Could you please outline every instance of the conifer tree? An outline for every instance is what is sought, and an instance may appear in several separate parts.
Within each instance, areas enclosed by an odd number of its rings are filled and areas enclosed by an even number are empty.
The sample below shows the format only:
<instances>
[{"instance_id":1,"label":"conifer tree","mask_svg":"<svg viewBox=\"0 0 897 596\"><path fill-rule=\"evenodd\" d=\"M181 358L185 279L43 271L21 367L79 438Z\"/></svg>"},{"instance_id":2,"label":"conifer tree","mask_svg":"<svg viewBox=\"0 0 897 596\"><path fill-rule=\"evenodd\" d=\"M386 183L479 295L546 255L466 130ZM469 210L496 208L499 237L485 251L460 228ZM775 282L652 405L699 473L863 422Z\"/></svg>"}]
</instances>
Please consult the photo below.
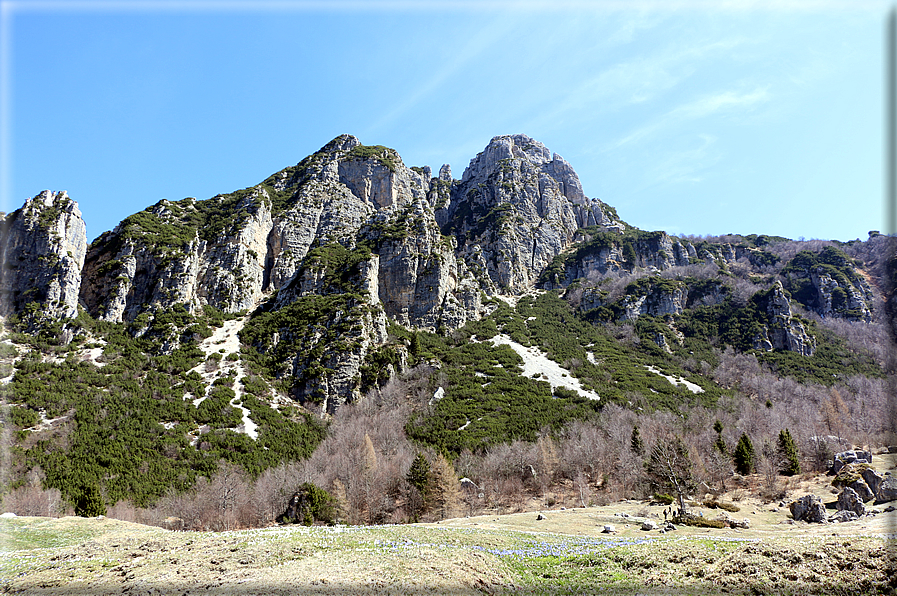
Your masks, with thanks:
<instances>
[{"instance_id":1,"label":"conifer tree","mask_svg":"<svg viewBox=\"0 0 897 596\"><path fill-rule=\"evenodd\" d=\"M104 500L100 491L96 484L87 484L81 488L75 500L75 515L82 517L95 517L106 514L106 506Z\"/></svg>"},{"instance_id":2,"label":"conifer tree","mask_svg":"<svg viewBox=\"0 0 897 596\"><path fill-rule=\"evenodd\" d=\"M724 427L721 422L717 419L713 427L716 432L718 436L714 444L716 449L723 455L728 455L728 447L722 437L722 431Z\"/></svg>"},{"instance_id":3,"label":"conifer tree","mask_svg":"<svg viewBox=\"0 0 897 596\"><path fill-rule=\"evenodd\" d=\"M733 458L736 471L742 475L746 475L752 473L754 469L755 453L754 449L749 437L744 432L740 438L733 454Z\"/></svg>"},{"instance_id":4,"label":"conifer tree","mask_svg":"<svg viewBox=\"0 0 897 596\"><path fill-rule=\"evenodd\" d=\"M430 465L426 458L422 453L418 452L409 469L406 478L409 484L416 488L425 500L429 491L430 475Z\"/></svg>"},{"instance_id":5,"label":"conifer tree","mask_svg":"<svg viewBox=\"0 0 897 596\"><path fill-rule=\"evenodd\" d=\"M791 476L801 473L799 458L799 453L796 445L788 429L781 429L778 439L777 450L782 459L783 466L780 471L780 475Z\"/></svg>"},{"instance_id":6,"label":"conifer tree","mask_svg":"<svg viewBox=\"0 0 897 596\"><path fill-rule=\"evenodd\" d=\"M440 454L436 456L431 468L432 482L432 501L434 508L439 512L441 520L449 517L457 509L461 501L461 492L459 480L451 463Z\"/></svg>"},{"instance_id":7,"label":"conifer tree","mask_svg":"<svg viewBox=\"0 0 897 596\"><path fill-rule=\"evenodd\" d=\"M644 456L644 445L639 432L638 426L634 426L632 431L630 443L631 448L634 453L640 457Z\"/></svg>"}]
</instances>

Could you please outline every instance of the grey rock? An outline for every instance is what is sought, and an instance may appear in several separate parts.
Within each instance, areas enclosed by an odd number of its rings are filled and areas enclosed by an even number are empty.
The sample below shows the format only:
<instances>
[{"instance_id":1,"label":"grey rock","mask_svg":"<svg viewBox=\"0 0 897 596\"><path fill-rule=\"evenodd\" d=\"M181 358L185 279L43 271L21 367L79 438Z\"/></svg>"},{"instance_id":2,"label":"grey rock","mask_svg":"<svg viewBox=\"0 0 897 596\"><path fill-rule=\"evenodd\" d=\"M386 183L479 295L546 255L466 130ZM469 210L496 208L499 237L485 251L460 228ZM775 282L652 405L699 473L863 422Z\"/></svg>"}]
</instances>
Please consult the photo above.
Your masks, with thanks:
<instances>
[{"instance_id":1,"label":"grey rock","mask_svg":"<svg viewBox=\"0 0 897 596\"><path fill-rule=\"evenodd\" d=\"M614 525L609 524L605 524L602 529L602 533L616 533L616 529Z\"/></svg>"},{"instance_id":2,"label":"grey rock","mask_svg":"<svg viewBox=\"0 0 897 596\"><path fill-rule=\"evenodd\" d=\"M856 480L848 485L857 495L862 502L867 502L873 500L875 496L875 492L867 484L864 480Z\"/></svg>"},{"instance_id":3,"label":"grey rock","mask_svg":"<svg viewBox=\"0 0 897 596\"><path fill-rule=\"evenodd\" d=\"M853 521L859 519L860 515L853 511L848 509L843 509L845 510L841 510L829 517L828 521L831 523L841 523Z\"/></svg>"},{"instance_id":4,"label":"grey rock","mask_svg":"<svg viewBox=\"0 0 897 596\"><path fill-rule=\"evenodd\" d=\"M876 503L887 502L897 500L897 478L887 477L880 484L876 496Z\"/></svg>"},{"instance_id":5,"label":"grey rock","mask_svg":"<svg viewBox=\"0 0 897 596\"><path fill-rule=\"evenodd\" d=\"M656 522L652 520L646 520L642 522L641 527L642 530L648 531L657 529L658 526Z\"/></svg>"},{"instance_id":6,"label":"grey rock","mask_svg":"<svg viewBox=\"0 0 897 596\"><path fill-rule=\"evenodd\" d=\"M862 497L851 487L845 487L838 497L836 506L839 511L851 511L858 516L861 516L865 514L865 508ZM868 487L865 488L868 492Z\"/></svg>"},{"instance_id":7,"label":"grey rock","mask_svg":"<svg viewBox=\"0 0 897 596\"><path fill-rule=\"evenodd\" d=\"M86 227L77 204L64 191L55 193L47 190L26 201L22 208L0 218L0 286L0 316L22 311L29 304L36 304L37 310L34 315L51 318L74 318L77 314L78 298L81 282L81 273L87 248Z\"/></svg>"},{"instance_id":8,"label":"grey rock","mask_svg":"<svg viewBox=\"0 0 897 596\"><path fill-rule=\"evenodd\" d=\"M828 474L837 474L846 464L861 463L872 463L872 453L869 451L855 450L850 450L837 453L833 456L833 461Z\"/></svg>"},{"instance_id":9,"label":"grey rock","mask_svg":"<svg viewBox=\"0 0 897 596\"><path fill-rule=\"evenodd\" d=\"M780 281L777 280L768 293L760 301L765 303L765 310L767 317L767 322L753 339L753 345L754 349L769 351L775 349L792 351L809 357L815 352L816 344L816 339L808 334L801 321L794 317L790 307L789 300Z\"/></svg>"},{"instance_id":10,"label":"grey rock","mask_svg":"<svg viewBox=\"0 0 897 596\"><path fill-rule=\"evenodd\" d=\"M570 245L588 210L594 215L596 204L585 200L578 178L566 162L557 155L553 156L544 145L524 135L494 137L485 149L471 161L458 184L453 186L450 215L450 230L457 242L458 252L487 293L518 293L533 285L541 273L560 252Z\"/></svg>"},{"instance_id":11,"label":"grey rock","mask_svg":"<svg viewBox=\"0 0 897 596\"><path fill-rule=\"evenodd\" d=\"M827 523L827 517L825 507L820 498L814 495L807 495L790 503L789 506L792 516L795 521L804 521L812 523Z\"/></svg>"}]
</instances>

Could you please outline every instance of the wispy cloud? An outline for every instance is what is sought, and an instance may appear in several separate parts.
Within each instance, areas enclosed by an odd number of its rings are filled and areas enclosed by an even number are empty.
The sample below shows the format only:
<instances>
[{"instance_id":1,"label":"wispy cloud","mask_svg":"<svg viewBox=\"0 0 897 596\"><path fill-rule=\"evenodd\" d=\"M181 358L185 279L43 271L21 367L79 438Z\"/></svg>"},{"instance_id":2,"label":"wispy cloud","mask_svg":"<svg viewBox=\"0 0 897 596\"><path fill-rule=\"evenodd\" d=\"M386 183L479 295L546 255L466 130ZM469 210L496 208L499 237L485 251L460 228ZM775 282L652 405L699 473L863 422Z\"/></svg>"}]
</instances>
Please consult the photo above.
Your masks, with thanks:
<instances>
[{"instance_id":1,"label":"wispy cloud","mask_svg":"<svg viewBox=\"0 0 897 596\"><path fill-rule=\"evenodd\" d=\"M660 99L673 90L681 86L700 70L701 61L728 52L747 41L744 37L734 37L708 42L663 47L650 54L608 65L596 74L566 88L560 100L553 103L552 108L541 113L528 125L535 130L544 122L557 122L572 114L578 118L584 113L608 112L629 106L644 104ZM623 29L630 30L635 25L622 24ZM657 19L653 24L658 25L663 22Z\"/></svg>"},{"instance_id":2,"label":"wispy cloud","mask_svg":"<svg viewBox=\"0 0 897 596\"><path fill-rule=\"evenodd\" d=\"M712 150L717 139L714 135L700 134L698 138L699 145L691 149L676 151L670 153L658 162L652 169L651 179L657 183L697 183L703 180L707 169L721 160L720 152Z\"/></svg>"},{"instance_id":3,"label":"wispy cloud","mask_svg":"<svg viewBox=\"0 0 897 596\"><path fill-rule=\"evenodd\" d=\"M705 117L720 111L728 109L752 109L755 105L768 101L770 96L767 87L756 89L748 93L740 93L732 91L727 91L707 96L673 110L667 117L675 119L691 119Z\"/></svg>"},{"instance_id":4,"label":"wispy cloud","mask_svg":"<svg viewBox=\"0 0 897 596\"><path fill-rule=\"evenodd\" d=\"M679 106L667 112L663 115L640 127L610 144L608 149L614 149L638 142L654 134L660 130L678 125L684 121L704 118L723 111L748 111L763 103L768 102L771 97L767 86L745 93L741 93L734 91L725 91L705 96L691 102Z\"/></svg>"},{"instance_id":5,"label":"wispy cloud","mask_svg":"<svg viewBox=\"0 0 897 596\"><path fill-rule=\"evenodd\" d=\"M503 41L505 37L516 25L516 21L503 15L484 26L462 46L453 59L445 63L434 73L420 84L401 102L370 126L367 132L374 133L395 122L422 102L426 100L449 80L478 58L485 54L490 47Z\"/></svg>"}]
</instances>

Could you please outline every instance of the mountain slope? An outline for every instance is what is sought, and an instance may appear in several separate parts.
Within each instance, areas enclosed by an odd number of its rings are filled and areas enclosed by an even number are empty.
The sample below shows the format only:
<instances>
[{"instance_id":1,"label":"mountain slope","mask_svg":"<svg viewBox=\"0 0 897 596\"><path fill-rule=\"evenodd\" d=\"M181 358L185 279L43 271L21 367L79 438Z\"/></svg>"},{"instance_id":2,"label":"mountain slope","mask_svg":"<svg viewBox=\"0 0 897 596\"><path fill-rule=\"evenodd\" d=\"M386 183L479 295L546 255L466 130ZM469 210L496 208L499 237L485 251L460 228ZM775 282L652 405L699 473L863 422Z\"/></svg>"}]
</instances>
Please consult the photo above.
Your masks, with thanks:
<instances>
[{"instance_id":1,"label":"mountain slope","mask_svg":"<svg viewBox=\"0 0 897 596\"><path fill-rule=\"evenodd\" d=\"M559 433L577 421L598 421L608 407L644 411L724 411L748 388L730 376L733 366L750 366L755 379L788 377L814 395L830 391L862 396L862 381L877 388L889 365L880 346L883 307L878 238L848 243L797 242L765 236L686 238L639 230L622 221L611 206L586 196L571 165L525 135L495 137L456 181L446 165L435 178L429 168L407 168L396 151L343 134L309 157L252 187L204 200L160 201L87 244L77 207L65 194L43 193L6 218L1 240L6 262L1 280L7 322L16 330L3 349L9 418L19 449L14 468L20 479L37 469L73 503L99 485L111 502L129 497L142 504L154 502L170 487L183 491L229 462L253 473L312 454L326 433L319 422L351 404L388 393L410 373L417 379L400 399L412 409L403 429L406 436L453 457ZM225 327L241 346L214 343Z\"/></svg>"}]
</instances>

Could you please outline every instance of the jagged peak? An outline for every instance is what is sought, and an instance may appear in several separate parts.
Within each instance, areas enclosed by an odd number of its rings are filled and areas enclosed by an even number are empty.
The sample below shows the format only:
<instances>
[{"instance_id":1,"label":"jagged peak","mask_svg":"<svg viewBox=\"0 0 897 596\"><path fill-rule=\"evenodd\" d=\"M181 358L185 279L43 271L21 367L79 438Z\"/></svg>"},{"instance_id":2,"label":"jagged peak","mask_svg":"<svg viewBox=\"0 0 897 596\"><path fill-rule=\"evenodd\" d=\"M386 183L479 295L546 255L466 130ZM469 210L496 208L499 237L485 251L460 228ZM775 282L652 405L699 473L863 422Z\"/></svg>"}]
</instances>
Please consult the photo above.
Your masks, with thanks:
<instances>
[{"instance_id":1,"label":"jagged peak","mask_svg":"<svg viewBox=\"0 0 897 596\"><path fill-rule=\"evenodd\" d=\"M349 151L355 147L362 144L357 137L349 134L343 134L338 136L324 146L319 152Z\"/></svg>"}]
</instances>

